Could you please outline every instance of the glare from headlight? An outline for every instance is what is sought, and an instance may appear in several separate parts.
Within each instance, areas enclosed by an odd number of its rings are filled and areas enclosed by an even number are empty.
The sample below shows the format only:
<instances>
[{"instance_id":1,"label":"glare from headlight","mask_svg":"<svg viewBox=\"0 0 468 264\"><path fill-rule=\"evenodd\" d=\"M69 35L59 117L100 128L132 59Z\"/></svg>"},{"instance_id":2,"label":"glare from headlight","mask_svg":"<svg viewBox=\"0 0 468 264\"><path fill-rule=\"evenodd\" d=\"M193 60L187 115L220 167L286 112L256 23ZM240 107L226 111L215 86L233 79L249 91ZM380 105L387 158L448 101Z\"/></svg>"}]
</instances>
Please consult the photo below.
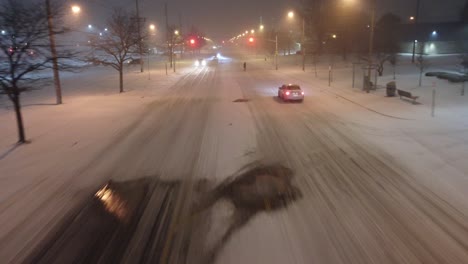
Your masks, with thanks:
<instances>
[{"instance_id":1,"label":"glare from headlight","mask_svg":"<svg viewBox=\"0 0 468 264\"><path fill-rule=\"evenodd\" d=\"M202 66L206 66L206 61L204 59L202 62Z\"/></svg>"},{"instance_id":2,"label":"glare from headlight","mask_svg":"<svg viewBox=\"0 0 468 264\"><path fill-rule=\"evenodd\" d=\"M196 65L198 67L200 64L201 63L197 60L195 63L195 67Z\"/></svg>"}]
</instances>

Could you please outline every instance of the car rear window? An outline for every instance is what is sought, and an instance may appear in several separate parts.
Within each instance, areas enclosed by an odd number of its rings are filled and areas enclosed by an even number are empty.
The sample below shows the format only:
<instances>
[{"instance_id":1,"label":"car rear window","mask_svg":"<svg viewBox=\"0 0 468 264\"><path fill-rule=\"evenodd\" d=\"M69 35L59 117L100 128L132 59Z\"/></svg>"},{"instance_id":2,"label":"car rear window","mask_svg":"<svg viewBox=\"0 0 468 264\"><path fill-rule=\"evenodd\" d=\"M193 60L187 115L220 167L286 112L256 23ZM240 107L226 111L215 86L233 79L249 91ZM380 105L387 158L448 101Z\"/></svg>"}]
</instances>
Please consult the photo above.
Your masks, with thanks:
<instances>
[{"instance_id":1,"label":"car rear window","mask_svg":"<svg viewBox=\"0 0 468 264\"><path fill-rule=\"evenodd\" d=\"M292 85L294 86L288 86L287 89L292 90L300 90L300 87L296 85Z\"/></svg>"}]
</instances>

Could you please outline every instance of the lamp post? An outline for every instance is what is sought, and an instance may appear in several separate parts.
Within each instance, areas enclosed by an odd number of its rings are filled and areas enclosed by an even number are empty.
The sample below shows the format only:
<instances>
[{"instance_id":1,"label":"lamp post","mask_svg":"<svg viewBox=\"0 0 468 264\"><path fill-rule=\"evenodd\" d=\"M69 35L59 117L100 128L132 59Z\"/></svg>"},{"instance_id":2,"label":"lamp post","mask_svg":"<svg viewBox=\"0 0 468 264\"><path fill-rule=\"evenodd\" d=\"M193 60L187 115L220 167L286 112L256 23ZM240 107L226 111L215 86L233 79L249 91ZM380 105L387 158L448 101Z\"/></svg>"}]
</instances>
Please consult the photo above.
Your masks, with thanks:
<instances>
[{"instance_id":1,"label":"lamp post","mask_svg":"<svg viewBox=\"0 0 468 264\"><path fill-rule=\"evenodd\" d=\"M143 53L142 46L141 27L140 22L141 24L139 13L139 1L137 0L135 1L136 7L136 16L137 26L139 45L140 63L141 72L144 72L143 63Z\"/></svg>"},{"instance_id":2,"label":"lamp post","mask_svg":"<svg viewBox=\"0 0 468 264\"><path fill-rule=\"evenodd\" d=\"M276 32L275 39L275 69L278 70L278 37Z\"/></svg>"},{"instance_id":3,"label":"lamp post","mask_svg":"<svg viewBox=\"0 0 468 264\"><path fill-rule=\"evenodd\" d=\"M367 86L366 84L366 91L368 94L370 87L369 87L371 75L371 69L373 61L372 55L373 55L374 34L375 30L375 22L376 4L376 0L372 0L371 22L370 29L369 43L368 68L368 74L369 82Z\"/></svg>"},{"instance_id":4,"label":"lamp post","mask_svg":"<svg viewBox=\"0 0 468 264\"><path fill-rule=\"evenodd\" d=\"M301 45L302 63L302 70L305 71L305 49L304 45L305 39L305 20L304 15L301 16L302 22L302 26L301 41ZM294 18L294 13L295 12L291 11L289 12L288 13L288 18L290 19Z\"/></svg>"},{"instance_id":5,"label":"lamp post","mask_svg":"<svg viewBox=\"0 0 468 264\"><path fill-rule=\"evenodd\" d=\"M414 21L414 24L417 24L418 22L419 16L420 4L420 0L417 0L416 5L416 15L411 17L410 18L411 21ZM415 61L416 48L417 42L415 41L413 41L413 46L412 59L412 63L416 62Z\"/></svg>"},{"instance_id":6,"label":"lamp post","mask_svg":"<svg viewBox=\"0 0 468 264\"><path fill-rule=\"evenodd\" d=\"M53 20L50 2L50 0L46 0L46 9L47 15L49 42L50 40L50 46L52 58L52 64L54 79L54 84L56 92L56 103L58 104L62 104L62 101L61 86L59 73L57 55L55 41L55 37L53 27Z\"/></svg>"},{"instance_id":7,"label":"lamp post","mask_svg":"<svg viewBox=\"0 0 468 264\"><path fill-rule=\"evenodd\" d=\"M150 71L150 53L148 50L148 64L147 68L148 72L148 80L151 80ZM154 35L155 34L156 26L154 24L150 24L149 27L149 29L151 33L151 35Z\"/></svg>"}]
</instances>

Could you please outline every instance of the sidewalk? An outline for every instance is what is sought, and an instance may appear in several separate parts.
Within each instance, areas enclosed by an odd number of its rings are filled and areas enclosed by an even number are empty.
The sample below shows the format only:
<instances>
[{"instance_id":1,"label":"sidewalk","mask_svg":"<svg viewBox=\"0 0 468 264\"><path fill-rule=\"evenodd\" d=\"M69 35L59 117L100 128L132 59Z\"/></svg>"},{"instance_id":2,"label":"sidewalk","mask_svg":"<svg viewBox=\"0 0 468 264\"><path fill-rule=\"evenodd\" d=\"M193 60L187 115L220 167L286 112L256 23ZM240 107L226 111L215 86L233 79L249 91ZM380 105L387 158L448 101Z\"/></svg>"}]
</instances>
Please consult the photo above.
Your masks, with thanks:
<instances>
[{"instance_id":1,"label":"sidewalk","mask_svg":"<svg viewBox=\"0 0 468 264\"><path fill-rule=\"evenodd\" d=\"M324 105L334 114L339 116L341 123L336 125L344 126L362 136L371 145L383 150L387 155L385 159L395 160L407 168L408 173L432 189L437 189L446 200L460 208L466 207L463 203L468 197L468 166L466 159L468 152L468 95L460 96L459 84L452 84L442 80L438 80L428 77L423 77L423 86L418 86L418 75L408 72L397 76L397 87L411 92L419 97L418 104L413 104L409 101L402 100L398 97L387 97L385 87L367 93L360 87L352 88L352 67L345 67L334 70L334 81L328 87L328 68L322 66L318 68L318 78L310 65L304 74L298 65L283 66L277 75L283 75L283 80L295 80L304 87L306 91L313 90L309 100L323 100L316 102ZM436 80L436 100L435 117L431 117L432 87L432 80ZM393 75L387 75L380 78L378 83L383 84L393 80Z\"/></svg>"}]
</instances>

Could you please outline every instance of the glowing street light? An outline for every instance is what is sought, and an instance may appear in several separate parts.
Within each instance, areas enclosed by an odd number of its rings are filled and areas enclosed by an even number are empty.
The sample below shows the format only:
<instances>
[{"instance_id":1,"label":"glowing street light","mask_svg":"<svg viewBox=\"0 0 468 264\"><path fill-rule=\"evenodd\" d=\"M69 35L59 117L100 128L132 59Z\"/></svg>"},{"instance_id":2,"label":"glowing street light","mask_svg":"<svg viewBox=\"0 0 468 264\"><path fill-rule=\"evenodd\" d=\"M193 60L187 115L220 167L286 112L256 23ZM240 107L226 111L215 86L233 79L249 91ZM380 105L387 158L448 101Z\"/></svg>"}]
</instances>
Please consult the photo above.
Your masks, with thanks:
<instances>
[{"instance_id":1,"label":"glowing street light","mask_svg":"<svg viewBox=\"0 0 468 264\"><path fill-rule=\"evenodd\" d=\"M78 14L82 11L81 10L80 6L76 5L73 5L71 8L73 14Z\"/></svg>"},{"instance_id":2,"label":"glowing street light","mask_svg":"<svg viewBox=\"0 0 468 264\"><path fill-rule=\"evenodd\" d=\"M412 21L416 20L415 19L415 17L414 16L410 16L409 20L410 19Z\"/></svg>"},{"instance_id":3,"label":"glowing street light","mask_svg":"<svg viewBox=\"0 0 468 264\"><path fill-rule=\"evenodd\" d=\"M4 35L6 34L6 31L5 30L1 30L1 34Z\"/></svg>"},{"instance_id":4,"label":"glowing street light","mask_svg":"<svg viewBox=\"0 0 468 264\"><path fill-rule=\"evenodd\" d=\"M107 32L108 30L108 28L106 28L103 30Z\"/></svg>"},{"instance_id":5,"label":"glowing street light","mask_svg":"<svg viewBox=\"0 0 468 264\"><path fill-rule=\"evenodd\" d=\"M88 26L88 29L92 29L93 27L90 23Z\"/></svg>"},{"instance_id":6,"label":"glowing street light","mask_svg":"<svg viewBox=\"0 0 468 264\"><path fill-rule=\"evenodd\" d=\"M300 49L302 56L302 70L305 71L305 18L303 14L299 14L300 18L301 16L302 24L301 44L301 51ZM293 19L295 15L293 11L289 11L287 15L290 20L292 20Z\"/></svg>"},{"instance_id":7,"label":"glowing street light","mask_svg":"<svg viewBox=\"0 0 468 264\"><path fill-rule=\"evenodd\" d=\"M260 27L260 30L262 30L264 29L264 25L260 25L259 29Z\"/></svg>"},{"instance_id":8,"label":"glowing street light","mask_svg":"<svg viewBox=\"0 0 468 264\"><path fill-rule=\"evenodd\" d=\"M336 36L338 35L334 34L333 33L332 38L336 39L338 37Z\"/></svg>"},{"instance_id":9,"label":"glowing street light","mask_svg":"<svg viewBox=\"0 0 468 264\"><path fill-rule=\"evenodd\" d=\"M255 32L255 30L253 28L251 31L251 34L254 34Z\"/></svg>"},{"instance_id":10,"label":"glowing street light","mask_svg":"<svg viewBox=\"0 0 468 264\"><path fill-rule=\"evenodd\" d=\"M174 33L175 35L179 35L179 31L177 30L175 30Z\"/></svg>"},{"instance_id":11,"label":"glowing street light","mask_svg":"<svg viewBox=\"0 0 468 264\"><path fill-rule=\"evenodd\" d=\"M150 24L149 27L150 30L153 31L157 28L156 27L154 24Z\"/></svg>"},{"instance_id":12,"label":"glowing street light","mask_svg":"<svg viewBox=\"0 0 468 264\"><path fill-rule=\"evenodd\" d=\"M246 33L244 34L248 34L248 30L244 32Z\"/></svg>"}]
</instances>

